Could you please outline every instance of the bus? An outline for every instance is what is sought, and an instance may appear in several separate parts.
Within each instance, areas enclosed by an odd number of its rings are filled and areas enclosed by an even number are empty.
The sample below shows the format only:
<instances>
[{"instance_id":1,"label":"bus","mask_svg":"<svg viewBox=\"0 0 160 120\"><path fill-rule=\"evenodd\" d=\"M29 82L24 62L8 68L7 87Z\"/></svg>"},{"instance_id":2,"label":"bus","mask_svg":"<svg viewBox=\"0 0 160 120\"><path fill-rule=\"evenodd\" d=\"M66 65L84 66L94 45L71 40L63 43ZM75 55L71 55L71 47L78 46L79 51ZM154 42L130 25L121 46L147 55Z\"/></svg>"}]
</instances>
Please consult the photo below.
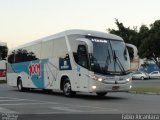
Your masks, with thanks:
<instances>
[{"instance_id":1,"label":"bus","mask_svg":"<svg viewBox=\"0 0 160 120\"><path fill-rule=\"evenodd\" d=\"M7 68L6 64L7 50L8 52L7 44L3 42L0 42L0 80L6 80L6 71L7 73L6 68Z\"/></svg>"},{"instance_id":2,"label":"bus","mask_svg":"<svg viewBox=\"0 0 160 120\"><path fill-rule=\"evenodd\" d=\"M0 60L0 80L6 80L6 61L4 60Z\"/></svg>"},{"instance_id":3,"label":"bus","mask_svg":"<svg viewBox=\"0 0 160 120\"><path fill-rule=\"evenodd\" d=\"M23 91L31 89L56 90L63 91L64 96L72 96L76 94L76 92L82 92L95 93L99 96L105 96L109 92L121 92L128 91L132 86L132 81L130 69L130 59L128 51L126 45L121 37L111 34L96 31L88 30L77 30L67 30L63 32L40 39L34 41L17 47L9 51L8 55L7 74L7 83L11 86L17 87L19 91Z\"/></svg>"}]
</instances>

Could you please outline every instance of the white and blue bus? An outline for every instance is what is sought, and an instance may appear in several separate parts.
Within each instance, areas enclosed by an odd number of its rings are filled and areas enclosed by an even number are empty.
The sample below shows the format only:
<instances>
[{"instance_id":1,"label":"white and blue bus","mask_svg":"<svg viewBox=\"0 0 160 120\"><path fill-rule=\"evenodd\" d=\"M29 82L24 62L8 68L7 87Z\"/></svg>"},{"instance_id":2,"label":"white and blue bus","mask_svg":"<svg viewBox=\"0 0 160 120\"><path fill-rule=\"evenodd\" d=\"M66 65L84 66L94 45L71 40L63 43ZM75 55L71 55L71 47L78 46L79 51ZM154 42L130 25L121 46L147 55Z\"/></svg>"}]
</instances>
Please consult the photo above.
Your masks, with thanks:
<instances>
[{"instance_id":1,"label":"white and blue bus","mask_svg":"<svg viewBox=\"0 0 160 120\"><path fill-rule=\"evenodd\" d=\"M86 92L95 93L99 96L104 96L108 92L118 92L127 91L131 88L131 84L130 59L126 45L121 37L114 35L101 32L86 30L68 30L63 32L28 43L18 47L9 51L8 57L7 72L7 83L12 86L16 86L20 92L31 88L35 89L54 90L62 90L65 96L73 96L77 92Z\"/></svg>"}]
</instances>

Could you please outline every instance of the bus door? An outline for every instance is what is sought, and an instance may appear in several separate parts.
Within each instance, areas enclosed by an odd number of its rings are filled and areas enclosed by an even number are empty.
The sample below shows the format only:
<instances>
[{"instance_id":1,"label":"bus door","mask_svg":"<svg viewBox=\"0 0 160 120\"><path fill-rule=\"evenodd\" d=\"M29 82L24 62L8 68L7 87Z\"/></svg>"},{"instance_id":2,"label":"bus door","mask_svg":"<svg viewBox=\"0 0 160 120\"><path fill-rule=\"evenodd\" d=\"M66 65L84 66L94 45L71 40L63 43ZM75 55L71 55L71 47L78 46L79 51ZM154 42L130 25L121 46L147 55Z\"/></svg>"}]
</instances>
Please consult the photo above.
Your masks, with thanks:
<instances>
[{"instance_id":1,"label":"bus door","mask_svg":"<svg viewBox=\"0 0 160 120\"><path fill-rule=\"evenodd\" d=\"M77 56L76 61L78 65L77 68L76 72L75 76L76 74L77 86L78 90L85 91L89 90L88 89L88 69L87 69L89 65L88 59L88 55L87 50L85 45L79 45L77 51Z\"/></svg>"}]
</instances>

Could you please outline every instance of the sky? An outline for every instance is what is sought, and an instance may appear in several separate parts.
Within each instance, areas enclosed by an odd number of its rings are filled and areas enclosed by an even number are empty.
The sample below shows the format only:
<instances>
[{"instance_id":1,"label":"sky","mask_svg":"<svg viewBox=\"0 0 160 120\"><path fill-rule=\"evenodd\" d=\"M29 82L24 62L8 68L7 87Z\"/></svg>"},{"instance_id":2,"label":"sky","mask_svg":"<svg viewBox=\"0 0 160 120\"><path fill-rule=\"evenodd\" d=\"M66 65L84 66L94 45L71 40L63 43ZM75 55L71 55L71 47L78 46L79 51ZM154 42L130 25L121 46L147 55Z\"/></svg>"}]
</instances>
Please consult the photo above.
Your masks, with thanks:
<instances>
[{"instance_id":1,"label":"sky","mask_svg":"<svg viewBox=\"0 0 160 120\"><path fill-rule=\"evenodd\" d=\"M160 0L0 0L0 42L7 42L8 48L12 48L25 43L47 36L66 30L71 29L86 29L107 32L107 29L110 28L117 29L115 23L115 19L117 19L121 22L127 27L131 27L135 26L139 27L143 24L148 26L156 20L160 19L160 12L159 14L160 9L159 4L160 6Z\"/></svg>"}]
</instances>

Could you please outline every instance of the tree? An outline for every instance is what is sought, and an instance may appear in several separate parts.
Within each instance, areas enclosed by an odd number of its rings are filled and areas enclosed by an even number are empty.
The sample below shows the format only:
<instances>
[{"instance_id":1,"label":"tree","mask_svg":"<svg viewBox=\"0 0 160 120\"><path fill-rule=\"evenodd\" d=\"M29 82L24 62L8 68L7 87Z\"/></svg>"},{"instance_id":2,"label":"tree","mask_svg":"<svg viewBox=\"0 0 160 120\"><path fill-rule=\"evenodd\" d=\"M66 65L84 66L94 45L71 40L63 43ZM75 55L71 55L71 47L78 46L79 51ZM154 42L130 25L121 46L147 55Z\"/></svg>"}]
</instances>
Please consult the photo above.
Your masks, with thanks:
<instances>
[{"instance_id":1,"label":"tree","mask_svg":"<svg viewBox=\"0 0 160 120\"><path fill-rule=\"evenodd\" d=\"M121 24L118 20L119 19L115 19L115 24L117 25L118 29L119 30L109 29L108 30L109 32L113 34L115 34L123 38L126 43L129 43L134 45L138 47L139 47L140 40L139 42L137 28L138 27L134 27L134 29L130 29L130 27L125 27L122 22ZM130 57L133 58L133 50L130 48L128 48Z\"/></svg>"},{"instance_id":2,"label":"tree","mask_svg":"<svg viewBox=\"0 0 160 120\"><path fill-rule=\"evenodd\" d=\"M35 54L33 52L29 52L25 49L18 49L16 52L15 50L13 51L12 52L8 57L8 62L11 63L18 62L16 63L20 62L24 62L29 61L36 60L39 58L36 58Z\"/></svg>"},{"instance_id":3,"label":"tree","mask_svg":"<svg viewBox=\"0 0 160 120\"><path fill-rule=\"evenodd\" d=\"M118 30L110 29L108 29L109 32L117 35L122 37L126 43L135 44L133 45L137 46L139 52L139 56L142 58L145 58L154 60L158 67L160 68L160 20L156 20L153 24L150 25L150 28L149 28L145 25L141 25L141 26L138 32L137 27L134 27L134 29L130 29L130 27L124 27L123 23L120 23L117 18L115 22L118 28ZM132 51L131 53L129 49L130 56L131 54L132 56Z\"/></svg>"},{"instance_id":4,"label":"tree","mask_svg":"<svg viewBox=\"0 0 160 120\"><path fill-rule=\"evenodd\" d=\"M151 28L150 29L148 32L148 35L145 37L144 38L143 44L141 46L140 51L141 55L144 59L145 56L145 58L154 60L158 67L160 68L160 20L156 20L153 24L150 25Z\"/></svg>"}]
</instances>

